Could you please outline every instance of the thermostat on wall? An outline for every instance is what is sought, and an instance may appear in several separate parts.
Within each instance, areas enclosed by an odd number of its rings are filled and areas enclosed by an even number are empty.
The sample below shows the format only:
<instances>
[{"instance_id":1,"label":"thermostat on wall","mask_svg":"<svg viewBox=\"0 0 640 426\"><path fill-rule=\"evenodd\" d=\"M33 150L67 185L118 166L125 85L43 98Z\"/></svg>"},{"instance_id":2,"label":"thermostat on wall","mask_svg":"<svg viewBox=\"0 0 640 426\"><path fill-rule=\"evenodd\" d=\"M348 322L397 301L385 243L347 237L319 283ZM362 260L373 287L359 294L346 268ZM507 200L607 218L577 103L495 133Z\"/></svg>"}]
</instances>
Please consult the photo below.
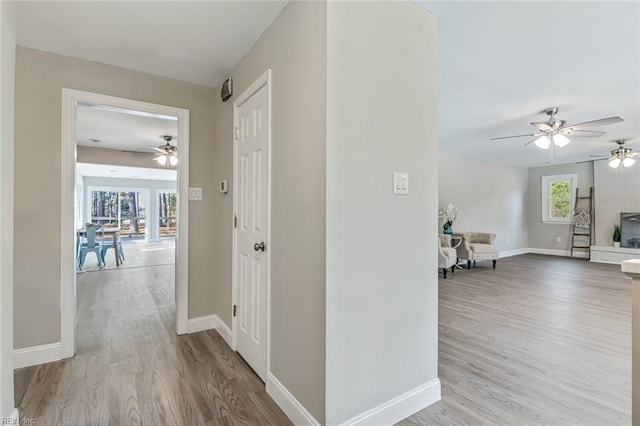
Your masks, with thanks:
<instances>
[{"instance_id":1,"label":"thermostat on wall","mask_svg":"<svg viewBox=\"0 0 640 426\"><path fill-rule=\"evenodd\" d=\"M221 194L225 194L228 193L229 189L228 180L226 179L224 179L220 181L219 186L219 190Z\"/></svg>"}]
</instances>

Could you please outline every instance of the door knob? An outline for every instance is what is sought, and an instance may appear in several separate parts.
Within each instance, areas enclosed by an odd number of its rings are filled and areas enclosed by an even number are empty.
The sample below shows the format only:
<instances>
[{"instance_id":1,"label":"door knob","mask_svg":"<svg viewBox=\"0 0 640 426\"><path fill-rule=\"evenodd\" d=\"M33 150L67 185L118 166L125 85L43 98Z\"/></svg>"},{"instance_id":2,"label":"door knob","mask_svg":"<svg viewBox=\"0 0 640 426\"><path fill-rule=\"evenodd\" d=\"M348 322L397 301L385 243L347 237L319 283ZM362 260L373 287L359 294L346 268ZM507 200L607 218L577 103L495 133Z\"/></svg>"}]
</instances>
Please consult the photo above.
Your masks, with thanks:
<instances>
[{"instance_id":1,"label":"door knob","mask_svg":"<svg viewBox=\"0 0 640 426\"><path fill-rule=\"evenodd\" d=\"M265 243L263 242L259 242L261 243L255 243L254 246L254 250L257 251L265 251Z\"/></svg>"}]
</instances>

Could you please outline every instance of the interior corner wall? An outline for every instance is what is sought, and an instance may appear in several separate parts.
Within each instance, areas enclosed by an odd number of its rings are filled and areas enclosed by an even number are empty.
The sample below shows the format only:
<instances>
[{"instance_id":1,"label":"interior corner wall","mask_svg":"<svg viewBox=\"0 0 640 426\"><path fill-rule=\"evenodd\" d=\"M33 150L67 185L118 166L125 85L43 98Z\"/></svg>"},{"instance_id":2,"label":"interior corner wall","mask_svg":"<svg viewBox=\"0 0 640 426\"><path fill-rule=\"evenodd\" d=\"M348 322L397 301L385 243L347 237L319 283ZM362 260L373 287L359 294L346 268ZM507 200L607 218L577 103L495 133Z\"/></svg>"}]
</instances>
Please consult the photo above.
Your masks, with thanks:
<instances>
[{"instance_id":1,"label":"interior corner wall","mask_svg":"<svg viewBox=\"0 0 640 426\"><path fill-rule=\"evenodd\" d=\"M234 96L223 104L217 95L214 167L216 181L225 178L231 181L233 166L233 100L268 69L272 70L271 203L271 329L270 372L320 423L324 423L325 400L325 239L326 59L326 2L290 1L231 73L234 83ZM216 311L227 324L231 324L231 298L232 193L215 197L214 210L221 219L210 224L218 244L213 256L215 289Z\"/></svg>"},{"instance_id":2,"label":"interior corner wall","mask_svg":"<svg viewBox=\"0 0 640 426\"><path fill-rule=\"evenodd\" d=\"M213 314L213 295L211 254L216 243L216 235L210 231L214 196L217 191L212 170L214 127L214 103L218 95L214 88L22 47L18 47L16 58L15 147L14 260L14 344L16 349L58 342L60 338L60 233L61 142L62 88L69 88L182 108L190 110L190 185L203 188L203 200L190 203L188 315L191 318ZM38 268L33 268L34 256L33 247L38 247Z\"/></svg>"},{"instance_id":3,"label":"interior corner wall","mask_svg":"<svg viewBox=\"0 0 640 426\"><path fill-rule=\"evenodd\" d=\"M569 174L578 174L578 186L581 196L588 195L589 188L594 186L594 177L591 163L576 164L572 163L529 168L528 173L528 220L529 248L569 251L571 243L571 224L552 224L542 222L542 176ZM594 197L596 201L601 192L594 188ZM595 221L599 220L597 211ZM561 241L557 242L558 236Z\"/></svg>"},{"instance_id":4,"label":"interior corner wall","mask_svg":"<svg viewBox=\"0 0 640 426\"><path fill-rule=\"evenodd\" d=\"M467 158L445 152L439 152L439 210L445 210L450 202L461 211L453 226L454 232L490 232L496 234L496 244L500 252L528 248L528 231L527 210L528 199L527 195L528 173L526 168ZM439 219L439 233L445 220Z\"/></svg>"},{"instance_id":5,"label":"interior corner wall","mask_svg":"<svg viewBox=\"0 0 640 426\"><path fill-rule=\"evenodd\" d=\"M327 307L326 424L341 424L417 388L433 385L435 399L423 404L427 405L440 398L437 365L438 332L437 229L438 157L437 136L436 18L412 2L328 2L327 163ZM393 195L393 172L407 172L409 176L409 195ZM379 423L380 419L368 418L368 422ZM382 423L395 423L399 418Z\"/></svg>"},{"instance_id":6,"label":"interior corner wall","mask_svg":"<svg viewBox=\"0 0 640 426\"><path fill-rule=\"evenodd\" d=\"M599 161L594 163L594 179L595 183L594 192L596 214L595 223L595 245L602 246L612 246L613 240L613 230L615 225L620 223L620 213L627 212L640 212L640 163L628 168L620 167L614 169L608 166L608 161Z\"/></svg>"},{"instance_id":7,"label":"interior corner wall","mask_svg":"<svg viewBox=\"0 0 640 426\"><path fill-rule=\"evenodd\" d=\"M15 2L4 2L0 3L0 418L5 419L9 418L14 412L13 341L13 190L14 122L14 97L16 18Z\"/></svg>"}]
</instances>

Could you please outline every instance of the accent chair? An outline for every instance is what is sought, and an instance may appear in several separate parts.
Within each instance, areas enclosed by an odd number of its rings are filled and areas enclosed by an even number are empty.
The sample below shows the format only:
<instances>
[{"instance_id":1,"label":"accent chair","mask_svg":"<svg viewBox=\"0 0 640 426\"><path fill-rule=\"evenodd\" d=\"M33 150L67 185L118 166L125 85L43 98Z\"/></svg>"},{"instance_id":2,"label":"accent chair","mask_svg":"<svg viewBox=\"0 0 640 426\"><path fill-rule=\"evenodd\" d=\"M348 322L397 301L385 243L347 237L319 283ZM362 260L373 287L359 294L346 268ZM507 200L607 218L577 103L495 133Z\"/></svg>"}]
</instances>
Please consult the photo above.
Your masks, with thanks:
<instances>
[{"instance_id":1,"label":"accent chair","mask_svg":"<svg viewBox=\"0 0 640 426\"><path fill-rule=\"evenodd\" d=\"M451 246L451 236L444 234L440 234L438 238L438 267L442 269L443 274L443 278L447 279L447 272L450 267L453 274L455 266L457 262L457 256L456 249Z\"/></svg>"},{"instance_id":2,"label":"accent chair","mask_svg":"<svg viewBox=\"0 0 640 426\"><path fill-rule=\"evenodd\" d=\"M457 250L458 257L467 261L467 269L471 269L471 263L475 268L476 260L492 260L494 270L495 268L499 253L497 248L495 245L495 239L496 235L492 233L470 232L460 233L453 234L462 238L462 242Z\"/></svg>"}]
</instances>

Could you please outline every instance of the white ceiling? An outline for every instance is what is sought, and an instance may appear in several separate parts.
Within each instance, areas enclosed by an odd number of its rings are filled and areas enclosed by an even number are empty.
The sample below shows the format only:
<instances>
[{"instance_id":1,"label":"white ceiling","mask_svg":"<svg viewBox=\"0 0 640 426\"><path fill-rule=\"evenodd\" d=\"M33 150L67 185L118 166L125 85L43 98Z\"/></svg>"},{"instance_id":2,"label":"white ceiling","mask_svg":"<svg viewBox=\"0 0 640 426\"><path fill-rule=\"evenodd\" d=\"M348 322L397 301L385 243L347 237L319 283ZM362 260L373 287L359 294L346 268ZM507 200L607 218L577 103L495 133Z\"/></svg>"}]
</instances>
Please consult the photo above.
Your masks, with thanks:
<instances>
[{"instance_id":1,"label":"white ceiling","mask_svg":"<svg viewBox=\"0 0 640 426\"><path fill-rule=\"evenodd\" d=\"M17 10L17 43L22 46L109 64L125 68L212 86L219 85L284 7L285 1L38 1L20 1Z\"/></svg>"},{"instance_id":2,"label":"white ceiling","mask_svg":"<svg viewBox=\"0 0 640 426\"><path fill-rule=\"evenodd\" d=\"M177 133L177 120L168 117L164 117L133 111L109 107L81 105L77 107L76 142L80 145L102 148L143 152L156 152L148 146L157 146L165 144L162 135L169 135L175 137ZM179 141L174 139L171 143L176 146ZM90 141L90 139L100 139L98 143Z\"/></svg>"},{"instance_id":3,"label":"white ceiling","mask_svg":"<svg viewBox=\"0 0 640 426\"><path fill-rule=\"evenodd\" d=\"M617 115L625 119L623 123L597 128L608 133L598 139L576 138L567 146L556 150L555 163L564 163L588 159L588 154L605 154L614 148L613 139L640 137L640 6L638 2L584 1L547 2L417 1L420 5L438 16L439 127L440 149L469 157L525 166L537 166L549 161L549 153L532 145L524 147L527 138L490 142L491 137L533 133L530 121L544 121L543 108L560 107L559 117L570 124ZM25 2L18 4L18 44L25 46L208 85L218 85L279 13L287 1L77 2ZM630 147L640 151L640 141L636 140ZM157 130L155 137L167 131ZM84 133L84 138L97 137Z\"/></svg>"},{"instance_id":4,"label":"white ceiling","mask_svg":"<svg viewBox=\"0 0 640 426\"><path fill-rule=\"evenodd\" d=\"M81 176L96 177L119 178L124 178L148 180L175 181L177 176L176 170L166 169L156 169L120 166L86 163L77 163L76 172Z\"/></svg>"},{"instance_id":5,"label":"white ceiling","mask_svg":"<svg viewBox=\"0 0 640 426\"><path fill-rule=\"evenodd\" d=\"M621 116L625 122L593 129L608 132L599 138L575 138L564 148L555 150L555 163L566 163L588 159L588 154L607 154L616 146L610 141L620 138L637 139L629 145L636 150L640 150L640 30L640 6L638 2L585 1L573 2L443 2L419 1L420 5L438 16L439 130L440 149L468 157L530 167L542 165L549 160L549 153L533 145L522 146L532 138L524 138L490 141L491 137L536 133L528 122L546 120L543 109L556 106L560 108L557 117L571 124L612 116Z\"/></svg>"}]
</instances>

